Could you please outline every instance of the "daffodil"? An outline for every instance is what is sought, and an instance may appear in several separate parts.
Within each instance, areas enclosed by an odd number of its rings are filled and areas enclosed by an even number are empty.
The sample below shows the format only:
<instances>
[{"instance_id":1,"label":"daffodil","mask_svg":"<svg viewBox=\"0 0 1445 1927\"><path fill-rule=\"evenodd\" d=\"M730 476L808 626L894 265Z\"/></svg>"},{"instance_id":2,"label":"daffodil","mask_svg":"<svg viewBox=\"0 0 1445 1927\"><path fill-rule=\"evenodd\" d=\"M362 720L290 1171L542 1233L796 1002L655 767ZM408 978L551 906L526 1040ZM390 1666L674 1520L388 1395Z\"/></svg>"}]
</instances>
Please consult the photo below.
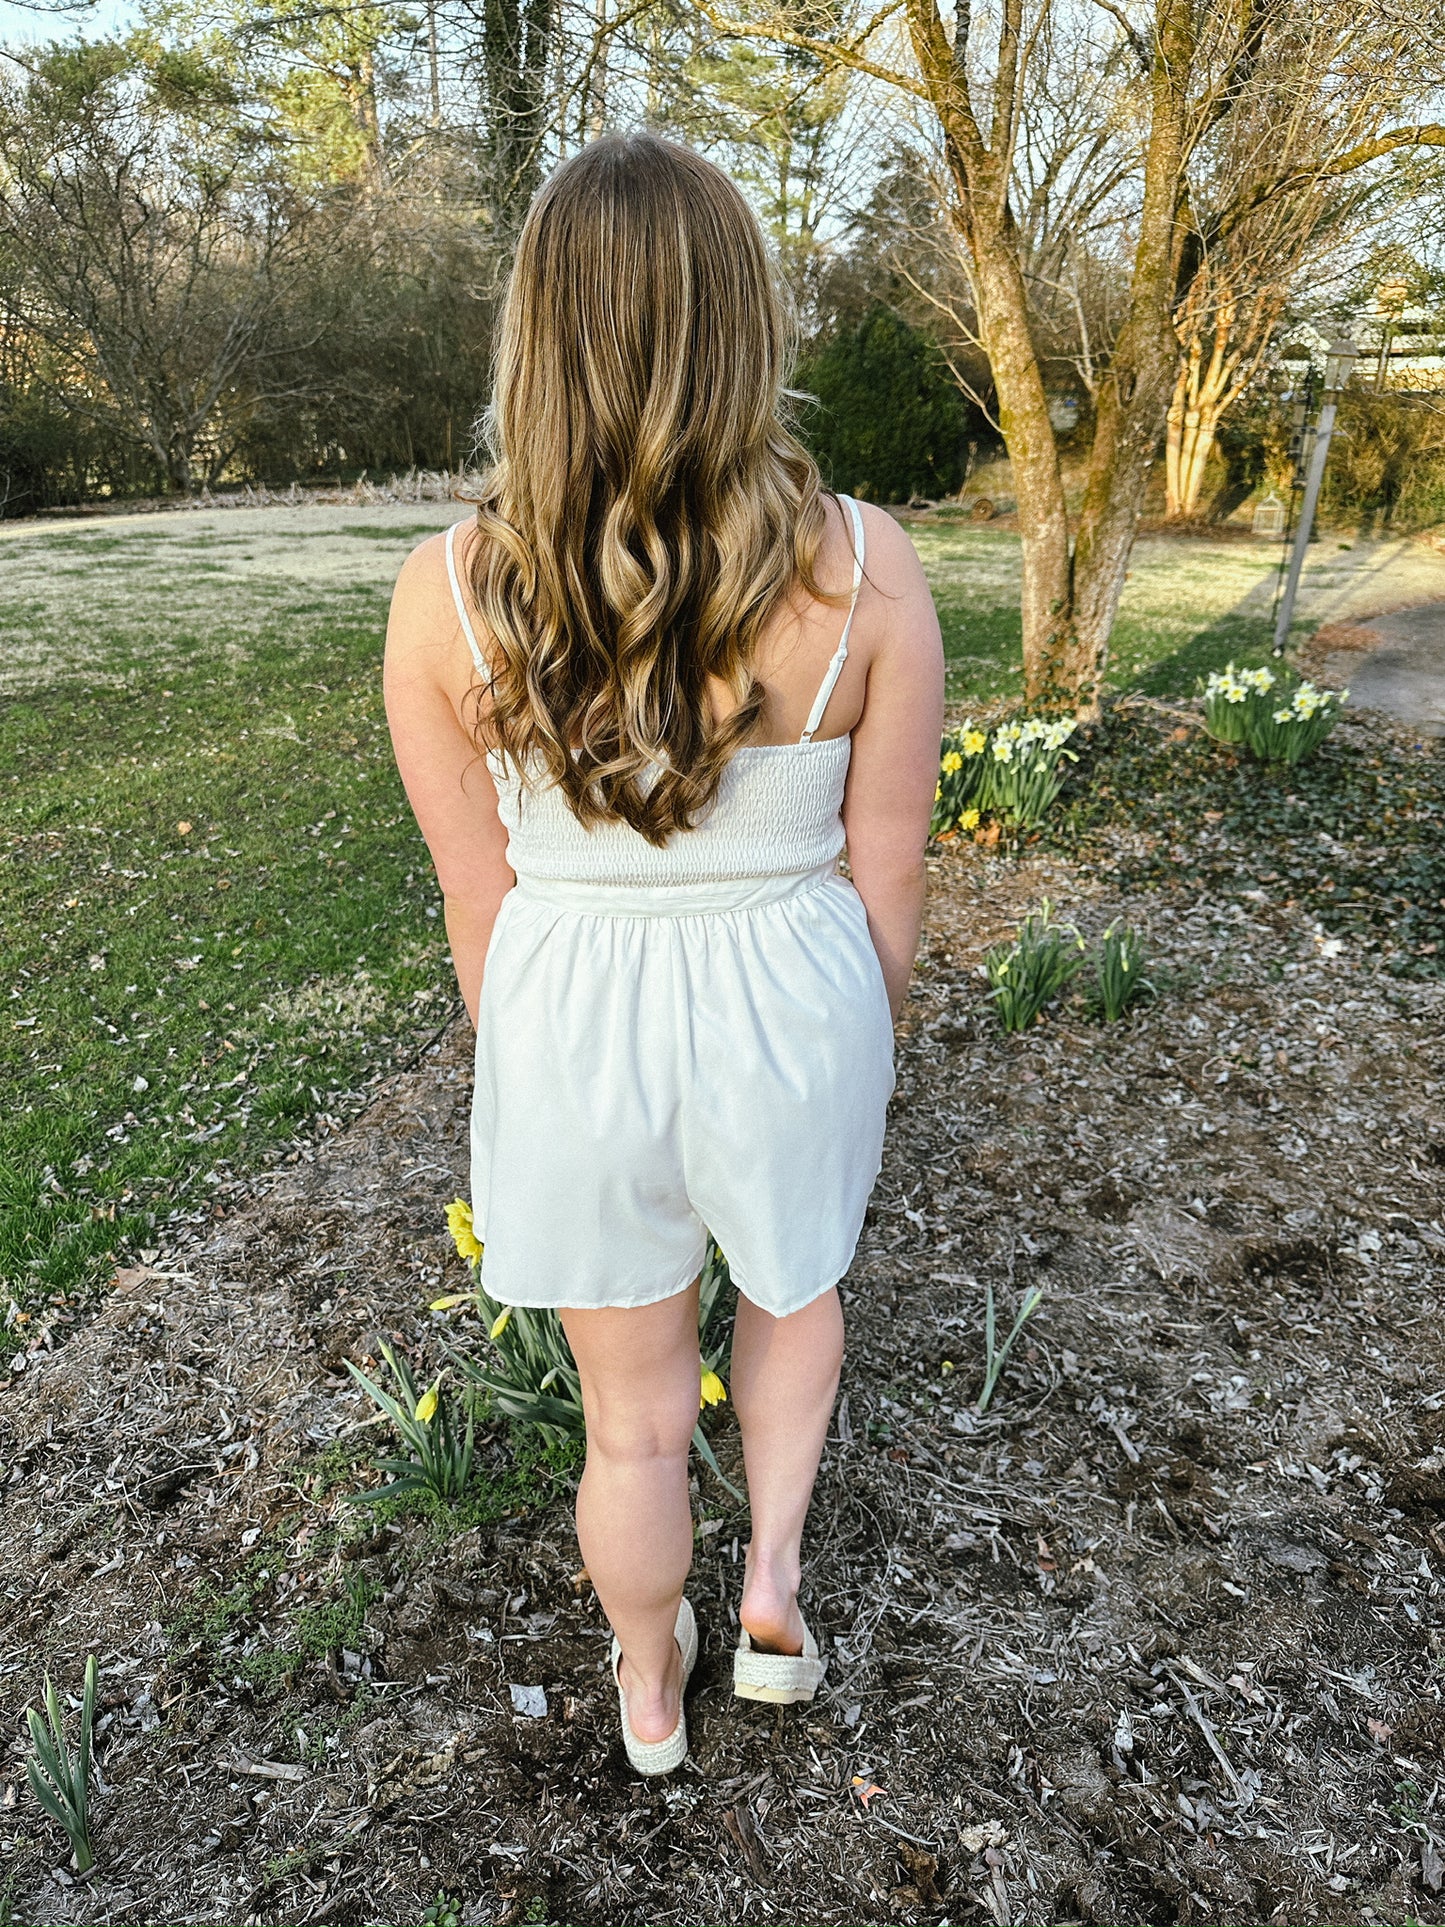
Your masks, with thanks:
<instances>
[{"instance_id":1,"label":"daffodil","mask_svg":"<svg viewBox=\"0 0 1445 1927\"><path fill-rule=\"evenodd\" d=\"M959 818L959 827L966 831L975 829L980 822L981 812L976 808L971 808L962 812Z\"/></svg>"},{"instance_id":2,"label":"daffodil","mask_svg":"<svg viewBox=\"0 0 1445 1927\"><path fill-rule=\"evenodd\" d=\"M969 756L974 756L982 753L987 746L987 736L984 731L976 729L965 730L963 738L963 752Z\"/></svg>"},{"instance_id":3,"label":"daffodil","mask_svg":"<svg viewBox=\"0 0 1445 1927\"><path fill-rule=\"evenodd\" d=\"M433 1311L447 1311L465 1303L475 1303L474 1293L469 1292L448 1294L430 1301L428 1308Z\"/></svg>"},{"instance_id":4,"label":"daffodil","mask_svg":"<svg viewBox=\"0 0 1445 1927\"><path fill-rule=\"evenodd\" d=\"M420 1423L429 1423L435 1416L439 1404L440 1379L437 1379L423 1394L417 1403L414 1416Z\"/></svg>"},{"instance_id":5,"label":"daffodil","mask_svg":"<svg viewBox=\"0 0 1445 1927\"><path fill-rule=\"evenodd\" d=\"M446 1206L447 1223L459 1256L469 1263L475 1264L482 1258L484 1246L475 1236L471 1206L458 1197Z\"/></svg>"},{"instance_id":6,"label":"daffodil","mask_svg":"<svg viewBox=\"0 0 1445 1927\"><path fill-rule=\"evenodd\" d=\"M935 802L941 800L942 796L942 787L940 783L939 785L936 785L934 799Z\"/></svg>"},{"instance_id":7,"label":"daffodil","mask_svg":"<svg viewBox=\"0 0 1445 1927\"><path fill-rule=\"evenodd\" d=\"M498 1340L506 1328L512 1316L513 1306L506 1306L490 1326L489 1335L493 1341Z\"/></svg>"},{"instance_id":8,"label":"daffodil","mask_svg":"<svg viewBox=\"0 0 1445 1927\"><path fill-rule=\"evenodd\" d=\"M720 1376L710 1369L705 1369L701 1372L699 1409L725 1401L727 1397L726 1387Z\"/></svg>"},{"instance_id":9,"label":"daffodil","mask_svg":"<svg viewBox=\"0 0 1445 1927\"><path fill-rule=\"evenodd\" d=\"M962 768L963 759L960 753L956 751L949 751L942 759L942 771L947 774L954 774Z\"/></svg>"}]
</instances>

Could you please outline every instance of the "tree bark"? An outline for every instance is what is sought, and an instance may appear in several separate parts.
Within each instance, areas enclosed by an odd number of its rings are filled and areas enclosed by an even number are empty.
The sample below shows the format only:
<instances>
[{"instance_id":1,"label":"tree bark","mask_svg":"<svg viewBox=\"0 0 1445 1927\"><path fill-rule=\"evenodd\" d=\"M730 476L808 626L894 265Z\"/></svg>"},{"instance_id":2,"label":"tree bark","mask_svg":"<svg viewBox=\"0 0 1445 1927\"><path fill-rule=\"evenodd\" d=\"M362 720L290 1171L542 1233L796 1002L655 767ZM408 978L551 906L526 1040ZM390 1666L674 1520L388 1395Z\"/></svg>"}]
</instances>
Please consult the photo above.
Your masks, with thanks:
<instances>
[{"instance_id":1,"label":"tree bark","mask_svg":"<svg viewBox=\"0 0 1445 1927\"><path fill-rule=\"evenodd\" d=\"M1179 263L1178 217L1186 148L1186 98L1196 56L1194 10L1188 0L1157 0L1150 80L1151 114L1144 170L1144 189L1127 314L1098 393L1096 423L1074 551L1074 644L1070 657L1071 683L1083 713L1095 710L1125 575L1176 372L1178 350L1171 320Z\"/></svg>"},{"instance_id":2,"label":"tree bark","mask_svg":"<svg viewBox=\"0 0 1445 1927\"><path fill-rule=\"evenodd\" d=\"M1173 520L1193 520L1199 512L1207 466L1222 416L1244 392L1256 373L1285 303L1289 282L1283 277L1258 289L1251 299L1243 299L1232 282L1236 271L1226 256L1205 266L1175 318L1181 352L1175 385L1168 412L1166 435L1166 516Z\"/></svg>"},{"instance_id":3,"label":"tree bark","mask_svg":"<svg viewBox=\"0 0 1445 1927\"><path fill-rule=\"evenodd\" d=\"M1232 395L1227 387L1204 399L1199 393L1197 358L1193 368L1187 358L1181 365L1168 412L1166 430L1166 518L1173 521L1192 521L1198 516L1208 462L1215 443L1219 421Z\"/></svg>"},{"instance_id":4,"label":"tree bark","mask_svg":"<svg viewBox=\"0 0 1445 1927\"><path fill-rule=\"evenodd\" d=\"M1069 700L1073 686L1075 639L1071 630L1072 578L1068 517L1057 443L1029 323L1026 290L1015 251L1000 244L1001 236L975 242L974 261L981 336L994 378L1000 427L1012 468L1021 546L1022 580L1021 606L1025 695L1031 703L1046 704Z\"/></svg>"},{"instance_id":5,"label":"tree bark","mask_svg":"<svg viewBox=\"0 0 1445 1927\"><path fill-rule=\"evenodd\" d=\"M934 0L909 0L909 22L914 49L945 133L955 195L952 217L971 264L980 333L994 379L999 423L1011 463L1022 551L1022 648L1026 699L1039 704L1068 700L1072 677L1071 572L1068 518L1057 443L1031 327L1019 238L1010 205L1012 86L1016 84L1017 32L1013 7L1006 4L1000 30L998 74L994 87L992 143L984 143L968 94L964 58L966 46L948 45Z\"/></svg>"}]
</instances>

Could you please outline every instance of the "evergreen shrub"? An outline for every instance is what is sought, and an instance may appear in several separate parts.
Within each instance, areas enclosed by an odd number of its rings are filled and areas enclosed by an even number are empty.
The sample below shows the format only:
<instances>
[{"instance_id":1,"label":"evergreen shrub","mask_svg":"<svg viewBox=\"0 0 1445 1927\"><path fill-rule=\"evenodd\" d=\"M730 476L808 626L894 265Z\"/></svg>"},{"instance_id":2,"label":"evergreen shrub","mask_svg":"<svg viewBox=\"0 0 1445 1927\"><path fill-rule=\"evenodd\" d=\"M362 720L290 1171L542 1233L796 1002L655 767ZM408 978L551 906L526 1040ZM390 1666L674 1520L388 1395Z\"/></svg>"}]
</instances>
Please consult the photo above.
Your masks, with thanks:
<instances>
[{"instance_id":1,"label":"evergreen shrub","mask_svg":"<svg viewBox=\"0 0 1445 1927\"><path fill-rule=\"evenodd\" d=\"M917 494L937 498L957 491L964 481L968 443L986 433L980 414L960 391L934 342L881 304L873 308L856 327L834 334L802 357L794 385L816 398L816 405L802 410L799 427L829 486L876 501L904 502Z\"/></svg>"}]
</instances>

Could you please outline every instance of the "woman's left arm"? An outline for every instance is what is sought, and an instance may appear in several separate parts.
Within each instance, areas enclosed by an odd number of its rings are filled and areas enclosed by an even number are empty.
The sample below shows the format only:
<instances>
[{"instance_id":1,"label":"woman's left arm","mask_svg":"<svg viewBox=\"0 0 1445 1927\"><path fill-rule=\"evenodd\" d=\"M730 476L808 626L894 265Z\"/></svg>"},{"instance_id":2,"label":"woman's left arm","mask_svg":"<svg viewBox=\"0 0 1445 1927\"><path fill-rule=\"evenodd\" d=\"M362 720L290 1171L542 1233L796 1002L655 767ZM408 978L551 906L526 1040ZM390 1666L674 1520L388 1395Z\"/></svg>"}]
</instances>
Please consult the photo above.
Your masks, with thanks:
<instances>
[{"instance_id":1,"label":"woman's left arm","mask_svg":"<svg viewBox=\"0 0 1445 1927\"><path fill-rule=\"evenodd\" d=\"M864 904L895 1021L904 1002L919 943L926 885L925 852L938 774L944 691L944 662L938 621L924 572L905 530L879 509L864 509L867 538L868 623L873 645L862 716L855 727L843 813L850 873Z\"/></svg>"},{"instance_id":2,"label":"woman's left arm","mask_svg":"<svg viewBox=\"0 0 1445 1927\"><path fill-rule=\"evenodd\" d=\"M443 895L446 925L461 996L475 1026L485 957L498 908L516 879L506 859L507 833L499 818L496 785L462 717L468 683L459 679L468 655L447 581L442 536L437 535L415 549L403 567L392 600L385 655L384 696L395 756L406 792L434 864Z\"/></svg>"}]
</instances>

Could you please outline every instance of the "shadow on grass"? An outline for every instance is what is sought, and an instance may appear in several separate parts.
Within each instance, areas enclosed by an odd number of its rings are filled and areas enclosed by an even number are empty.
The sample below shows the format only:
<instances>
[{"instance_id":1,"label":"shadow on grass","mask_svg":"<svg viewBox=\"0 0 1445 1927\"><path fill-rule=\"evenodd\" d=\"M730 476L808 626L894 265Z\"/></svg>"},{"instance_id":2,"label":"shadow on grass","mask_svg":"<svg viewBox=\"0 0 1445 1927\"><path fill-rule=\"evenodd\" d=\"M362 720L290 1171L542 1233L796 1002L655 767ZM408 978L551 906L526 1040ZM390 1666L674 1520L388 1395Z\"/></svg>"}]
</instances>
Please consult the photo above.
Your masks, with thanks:
<instances>
[{"instance_id":1,"label":"shadow on grass","mask_svg":"<svg viewBox=\"0 0 1445 1927\"><path fill-rule=\"evenodd\" d=\"M1017 692L1022 684L1022 635L1021 612L1017 602L991 607L950 605L946 595L935 597L944 645L948 696L950 700L986 699Z\"/></svg>"},{"instance_id":2,"label":"shadow on grass","mask_svg":"<svg viewBox=\"0 0 1445 1927\"><path fill-rule=\"evenodd\" d=\"M1257 614L1231 611L1217 619L1167 655L1149 658L1146 625L1121 622L1116 629L1111 680L1118 690L1162 698L1183 698L1195 694L1199 683L1211 673L1223 669L1228 662L1260 661L1268 654L1273 630L1269 620Z\"/></svg>"},{"instance_id":3,"label":"shadow on grass","mask_svg":"<svg viewBox=\"0 0 1445 1927\"><path fill-rule=\"evenodd\" d=\"M1110 653L1107 683L1119 693L1136 693L1168 700L1194 696L1201 681L1230 662L1259 662L1267 657L1272 637L1272 621L1267 611L1235 608L1219 614L1171 648L1150 615L1122 615L1116 623ZM949 700L984 701L1022 694L1022 617L1017 601L994 607L955 602L944 592L935 595L944 645Z\"/></svg>"}]
</instances>

